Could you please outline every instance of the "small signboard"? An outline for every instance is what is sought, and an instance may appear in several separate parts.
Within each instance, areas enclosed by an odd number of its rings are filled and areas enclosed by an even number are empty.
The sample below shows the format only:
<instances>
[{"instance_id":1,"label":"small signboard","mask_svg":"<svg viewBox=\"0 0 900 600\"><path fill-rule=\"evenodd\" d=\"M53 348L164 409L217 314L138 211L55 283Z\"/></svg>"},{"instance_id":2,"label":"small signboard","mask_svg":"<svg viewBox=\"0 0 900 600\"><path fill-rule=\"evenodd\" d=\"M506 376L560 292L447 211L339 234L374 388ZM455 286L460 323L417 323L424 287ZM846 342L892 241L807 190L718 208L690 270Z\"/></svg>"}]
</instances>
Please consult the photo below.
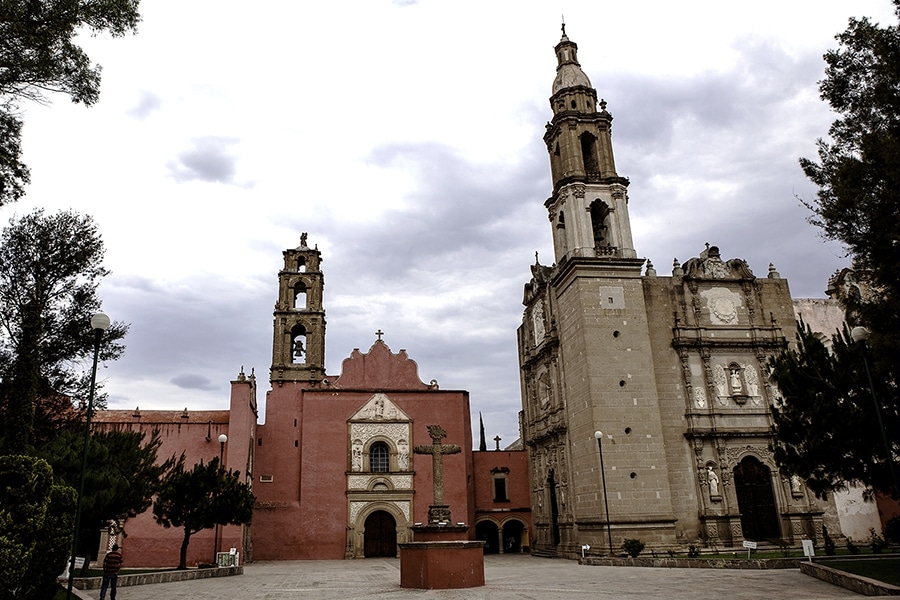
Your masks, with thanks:
<instances>
[{"instance_id":1,"label":"small signboard","mask_svg":"<svg viewBox=\"0 0 900 600\"><path fill-rule=\"evenodd\" d=\"M813 541L809 539L802 539L801 541L804 554L811 562L811 558L815 556L814 547Z\"/></svg>"},{"instance_id":2,"label":"small signboard","mask_svg":"<svg viewBox=\"0 0 900 600\"><path fill-rule=\"evenodd\" d=\"M218 567L230 567L234 566L235 559L235 555L228 552L218 552L217 555L217 559Z\"/></svg>"},{"instance_id":3,"label":"small signboard","mask_svg":"<svg viewBox=\"0 0 900 600\"><path fill-rule=\"evenodd\" d=\"M745 540L743 542L743 547L747 548L748 552L747 557L749 560L751 553L751 551L757 549L757 542L753 541Z\"/></svg>"}]
</instances>

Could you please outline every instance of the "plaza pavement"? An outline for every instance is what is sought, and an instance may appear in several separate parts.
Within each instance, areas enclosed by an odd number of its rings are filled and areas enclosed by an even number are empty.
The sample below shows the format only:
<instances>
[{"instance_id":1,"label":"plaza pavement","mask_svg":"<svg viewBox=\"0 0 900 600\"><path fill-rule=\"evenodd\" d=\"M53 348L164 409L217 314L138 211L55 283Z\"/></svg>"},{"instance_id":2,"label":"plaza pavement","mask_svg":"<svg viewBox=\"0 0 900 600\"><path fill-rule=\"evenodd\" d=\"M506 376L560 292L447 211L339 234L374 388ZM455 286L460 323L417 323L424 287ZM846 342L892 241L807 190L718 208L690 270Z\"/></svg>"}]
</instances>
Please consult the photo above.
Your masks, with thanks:
<instances>
[{"instance_id":1,"label":"plaza pavement","mask_svg":"<svg viewBox=\"0 0 900 600\"><path fill-rule=\"evenodd\" d=\"M119 588L117 600L275 600L307 598L329 600L383 599L474 600L595 600L639 598L669 600L820 600L862 597L853 592L801 574L798 569L780 570L737 570L583 566L572 560L539 558L523 555L487 555L485 559L485 587L456 590L417 590L400 588L400 559L381 558L353 560L257 562L245 565L244 575L237 576ZM82 598L98 599L99 590L79 593Z\"/></svg>"}]
</instances>

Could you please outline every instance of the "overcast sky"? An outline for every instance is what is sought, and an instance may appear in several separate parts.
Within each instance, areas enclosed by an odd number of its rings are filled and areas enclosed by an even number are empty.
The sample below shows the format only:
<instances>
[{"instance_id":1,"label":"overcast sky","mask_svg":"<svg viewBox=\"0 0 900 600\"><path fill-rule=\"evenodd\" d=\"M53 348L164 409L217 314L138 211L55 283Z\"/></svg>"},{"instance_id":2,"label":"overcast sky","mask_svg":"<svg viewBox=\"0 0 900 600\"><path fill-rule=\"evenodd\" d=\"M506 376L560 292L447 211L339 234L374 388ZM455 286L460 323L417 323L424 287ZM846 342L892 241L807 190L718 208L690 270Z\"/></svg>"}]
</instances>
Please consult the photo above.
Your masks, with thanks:
<instances>
[{"instance_id":1,"label":"overcast sky","mask_svg":"<svg viewBox=\"0 0 900 600\"><path fill-rule=\"evenodd\" d=\"M797 198L814 199L815 191L798 167L798 156L815 157L815 144L835 117L817 95L826 52L852 16L869 16L882 24L895 21L889 0L633 1L452 1L260 2L147 0L138 35L120 39L84 37L83 46L103 68L101 101L89 109L59 97L50 106L27 106L23 148L34 179L24 200L0 209L0 224L37 206L74 209L95 216L106 245L106 265L113 271L101 288L106 313L131 325L125 358L103 368L110 409L227 409L231 379L255 367L264 401L272 349L272 316L283 249L298 246L302 231L322 251L325 286L327 373L336 375L354 347L368 352L379 328L392 351L406 350L418 364L420 379L470 392L476 443L478 411L482 411L489 439L499 434L504 446L516 439L520 404L516 336L522 313L522 291L537 251L543 264L552 264L551 230L543 203L552 190L543 136L563 14L583 68L612 113L617 172L630 178L629 199L635 249L664 275L711 243L720 247L724 258L745 258L759 278L772 262L798 297L823 297L828 277L847 263L839 246L823 241Z\"/></svg>"}]
</instances>

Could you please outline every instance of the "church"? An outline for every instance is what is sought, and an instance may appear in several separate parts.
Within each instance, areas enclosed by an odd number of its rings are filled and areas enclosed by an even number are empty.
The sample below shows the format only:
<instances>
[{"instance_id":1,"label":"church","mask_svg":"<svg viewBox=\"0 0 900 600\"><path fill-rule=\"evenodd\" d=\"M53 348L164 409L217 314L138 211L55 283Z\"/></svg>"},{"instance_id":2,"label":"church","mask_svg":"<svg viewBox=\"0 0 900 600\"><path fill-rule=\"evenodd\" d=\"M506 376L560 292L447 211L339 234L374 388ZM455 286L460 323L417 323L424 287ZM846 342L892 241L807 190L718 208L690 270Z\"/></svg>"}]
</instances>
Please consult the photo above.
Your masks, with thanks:
<instances>
[{"instance_id":1,"label":"church","mask_svg":"<svg viewBox=\"0 0 900 600\"><path fill-rule=\"evenodd\" d=\"M380 329L367 353L354 348L337 376L325 373L325 338L324 280L321 251L308 245L305 232L298 247L283 251L284 264L277 276L277 297L274 310L272 360L263 423L259 423L256 374L242 371L231 383L230 409L215 411L98 411L94 421L96 428L160 433L160 459L185 452L187 466L220 457L227 469L237 471L257 497L251 526L226 526L193 535L188 550L187 565L211 564L219 553L234 550L240 560L345 559L398 556L398 544L412 539L413 526L436 520L431 505L444 505L438 519L451 525L466 524L468 538L484 540L486 553L528 552L531 529L527 453L516 449L474 451L468 391L441 389L437 380L421 381L416 363L401 349L395 354L382 338ZM148 511L126 522L113 523L101 536L97 560L116 542L129 554L131 565L170 566L177 563L182 531L161 528ZM440 458L443 469L434 469L435 447L452 449Z\"/></svg>"},{"instance_id":2,"label":"church","mask_svg":"<svg viewBox=\"0 0 900 600\"><path fill-rule=\"evenodd\" d=\"M555 49L558 65L550 100L552 115L543 137L549 155L553 188L546 206L555 257L550 267L536 261L524 289L524 314L517 334L522 394L523 440L530 456L534 554L575 558L585 543L604 552L620 551L624 539L637 538L658 551L697 545L713 547L741 546L743 541L783 540L796 547L804 536L821 543L822 526L840 533L835 501L817 499L798 478L781 475L770 451L771 406L781 401L777 388L767 379L766 360L793 339L797 323L788 284L771 265L764 277L757 277L745 261L722 254L729 249L708 245L682 264L676 260L669 275L662 275L634 248L629 219L628 180L616 171L611 135L612 117L577 60L577 46L564 33Z\"/></svg>"}]
</instances>

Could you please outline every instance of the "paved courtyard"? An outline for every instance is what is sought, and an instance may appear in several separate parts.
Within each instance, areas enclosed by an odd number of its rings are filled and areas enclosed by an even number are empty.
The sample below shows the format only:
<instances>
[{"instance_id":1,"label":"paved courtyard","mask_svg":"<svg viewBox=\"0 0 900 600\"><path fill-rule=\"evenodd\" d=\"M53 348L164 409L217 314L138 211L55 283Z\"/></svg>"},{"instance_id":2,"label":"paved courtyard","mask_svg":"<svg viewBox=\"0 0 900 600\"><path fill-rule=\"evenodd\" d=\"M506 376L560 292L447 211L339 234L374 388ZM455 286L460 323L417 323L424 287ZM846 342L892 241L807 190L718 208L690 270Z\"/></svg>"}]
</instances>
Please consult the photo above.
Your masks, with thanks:
<instances>
[{"instance_id":1,"label":"paved courtyard","mask_svg":"<svg viewBox=\"0 0 900 600\"><path fill-rule=\"evenodd\" d=\"M772 599L813 600L862 597L850 591L803 575L797 570L736 570L582 566L571 560L537 558L524 555L488 555L485 560L485 587L464 590L412 590L399 588L400 564L398 559L373 559L342 561L304 561L260 562L247 565L242 576L119 588L118 600L275 600L305 598L329 600L424 598L438 600L589 600L647 598L669 600L764 600ZM99 599L99 590L81 593L84 598Z\"/></svg>"}]
</instances>

